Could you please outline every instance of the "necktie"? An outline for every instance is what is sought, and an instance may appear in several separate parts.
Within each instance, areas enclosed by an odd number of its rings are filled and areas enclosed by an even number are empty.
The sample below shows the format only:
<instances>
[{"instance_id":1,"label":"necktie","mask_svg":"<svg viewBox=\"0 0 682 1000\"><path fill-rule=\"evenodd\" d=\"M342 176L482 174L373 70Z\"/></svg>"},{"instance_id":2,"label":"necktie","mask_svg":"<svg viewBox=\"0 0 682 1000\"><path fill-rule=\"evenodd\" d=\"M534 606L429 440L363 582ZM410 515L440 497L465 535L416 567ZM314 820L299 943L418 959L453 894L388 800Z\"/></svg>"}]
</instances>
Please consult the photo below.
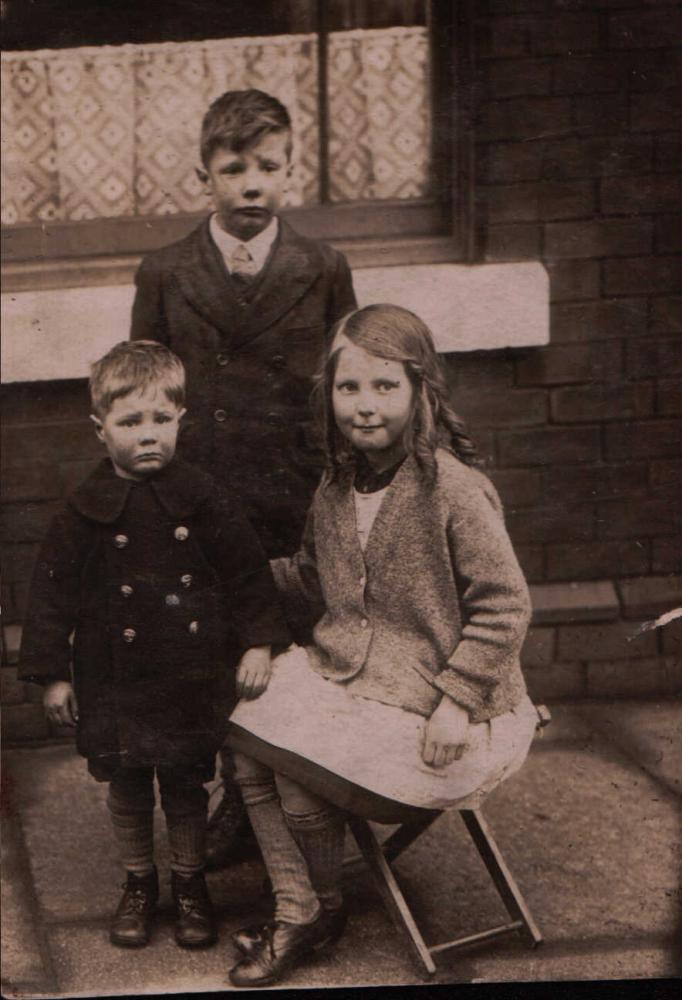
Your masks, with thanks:
<instances>
[{"instance_id":1,"label":"necktie","mask_svg":"<svg viewBox=\"0 0 682 1000\"><path fill-rule=\"evenodd\" d=\"M232 253L230 260L230 266L231 274L246 283L253 279L258 271L256 264L252 256L247 247L243 244L239 244Z\"/></svg>"}]
</instances>

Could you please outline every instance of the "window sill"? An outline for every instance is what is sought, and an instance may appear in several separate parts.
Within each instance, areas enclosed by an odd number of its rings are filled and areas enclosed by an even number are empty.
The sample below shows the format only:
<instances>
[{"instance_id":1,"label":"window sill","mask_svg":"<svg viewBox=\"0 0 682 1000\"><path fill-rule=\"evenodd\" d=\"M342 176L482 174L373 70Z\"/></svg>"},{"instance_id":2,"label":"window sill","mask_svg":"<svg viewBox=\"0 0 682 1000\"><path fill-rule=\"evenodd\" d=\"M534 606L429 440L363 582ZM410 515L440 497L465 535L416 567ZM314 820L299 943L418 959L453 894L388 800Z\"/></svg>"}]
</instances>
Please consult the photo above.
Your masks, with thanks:
<instances>
[{"instance_id":1,"label":"window sill","mask_svg":"<svg viewBox=\"0 0 682 1000\"><path fill-rule=\"evenodd\" d=\"M335 241L350 259L359 305L387 301L409 308L420 315L431 329L439 352L450 352L527 347L549 343L549 290L547 273L540 262L499 263L468 265L457 262L454 243L446 237L410 237L399 240L371 240ZM87 377L91 363L115 343L127 336L134 291L133 279L140 255L36 263L20 262L7 265L2 302L2 382L30 382Z\"/></svg>"}]
</instances>

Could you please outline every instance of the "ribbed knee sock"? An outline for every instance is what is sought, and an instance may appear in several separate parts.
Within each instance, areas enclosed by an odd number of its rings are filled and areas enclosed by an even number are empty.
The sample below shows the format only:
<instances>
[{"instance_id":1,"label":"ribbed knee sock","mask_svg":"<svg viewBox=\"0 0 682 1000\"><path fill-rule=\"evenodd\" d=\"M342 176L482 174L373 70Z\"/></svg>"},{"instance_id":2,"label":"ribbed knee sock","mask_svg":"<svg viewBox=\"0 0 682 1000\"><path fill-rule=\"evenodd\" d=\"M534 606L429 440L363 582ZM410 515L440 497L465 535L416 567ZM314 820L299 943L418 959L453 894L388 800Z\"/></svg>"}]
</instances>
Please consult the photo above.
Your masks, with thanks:
<instances>
[{"instance_id":1,"label":"ribbed knee sock","mask_svg":"<svg viewBox=\"0 0 682 1000\"><path fill-rule=\"evenodd\" d=\"M170 866L172 871L184 876L190 876L203 871L204 865L206 842L206 812L198 814L178 815L166 813L166 821L170 854Z\"/></svg>"},{"instance_id":2,"label":"ribbed knee sock","mask_svg":"<svg viewBox=\"0 0 682 1000\"><path fill-rule=\"evenodd\" d=\"M341 883L345 838L345 819L340 810L333 806L326 806L322 809L304 814L297 814L284 810L286 822L306 862L312 885L323 908L328 911L338 910L343 904Z\"/></svg>"},{"instance_id":3,"label":"ribbed knee sock","mask_svg":"<svg viewBox=\"0 0 682 1000\"><path fill-rule=\"evenodd\" d=\"M131 872L138 876L150 875L154 870L153 851L153 811L141 812L123 812L118 809L113 808L109 801L109 810L121 860L126 871Z\"/></svg>"},{"instance_id":4,"label":"ribbed knee sock","mask_svg":"<svg viewBox=\"0 0 682 1000\"><path fill-rule=\"evenodd\" d=\"M275 919L297 924L309 923L317 917L320 907L317 896L312 886L306 863L285 821L280 801L277 795L274 781L240 780L242 793L250 821L259 844L272 886L275 902Z\"/></svg>"}]
</instances>

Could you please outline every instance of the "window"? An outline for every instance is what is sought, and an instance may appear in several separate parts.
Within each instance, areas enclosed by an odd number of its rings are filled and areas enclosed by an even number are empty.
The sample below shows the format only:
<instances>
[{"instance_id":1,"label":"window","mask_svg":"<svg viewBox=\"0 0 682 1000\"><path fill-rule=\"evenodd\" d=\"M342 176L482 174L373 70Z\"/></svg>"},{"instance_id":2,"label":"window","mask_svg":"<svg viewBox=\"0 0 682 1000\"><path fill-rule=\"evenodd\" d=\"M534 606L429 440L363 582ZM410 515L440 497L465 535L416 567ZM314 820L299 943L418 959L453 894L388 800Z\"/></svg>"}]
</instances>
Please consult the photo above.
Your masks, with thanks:
<instances>
[{"instance_id":1,"label":"window","mask_svg":"<svg viewBox=\"0 0 682 1000\"><path fill-rule=\"evenodd\" d=\"M437 0L276 0L248 5L239 0L164 0L162 19L157 0L33 0L28 17L24 0L11 0L6 4L3 102L8 150L4 156L3 217L7 261L73 260L136 254L184 235L207 209L195 172L199 121L210 100L229 87L256 86L274 92L289 107L294 123L297 168L288 212L299 230L337 241L360 240L369 248L397 237L436 237L447 243L446 256L461 256L468 241L467 150L455 135L457 95L465 93L466 57L455 67L454 40L466 41L468 4Z\"/></svg>"}]
</instances>

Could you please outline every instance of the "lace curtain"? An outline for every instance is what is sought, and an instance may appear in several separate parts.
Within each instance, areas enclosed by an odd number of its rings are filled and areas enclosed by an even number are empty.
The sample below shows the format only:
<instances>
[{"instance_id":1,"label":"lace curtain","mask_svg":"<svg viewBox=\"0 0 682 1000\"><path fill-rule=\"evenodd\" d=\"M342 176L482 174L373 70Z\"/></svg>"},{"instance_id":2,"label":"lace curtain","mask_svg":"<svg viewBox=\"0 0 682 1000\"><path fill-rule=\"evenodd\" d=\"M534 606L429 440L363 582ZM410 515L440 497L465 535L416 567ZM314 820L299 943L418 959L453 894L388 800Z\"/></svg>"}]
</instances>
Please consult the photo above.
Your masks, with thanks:
<instances>
[{"instance_id":1,"label":"lace curtain","mask_svg":"<svg viewBox=\"0 0 682 1000\"><path fill-rule=\"evenodd\" d=\"M7 53L2 54L3 121L2 156L2 222L8 225L26 222L160 215L205 210L206 202L196 174L200 121L209 103L226 89L259 88L275 94L289 109L293 122L295 169L288 201L292 206L318 202L318 104L316 35L303 35ZM429 194L431 124L428 85L428 44L424 27L333 32L329 37L328 54L330 199L335 202L369 199L414 198Z\"/></svg>"}]
</instances>

